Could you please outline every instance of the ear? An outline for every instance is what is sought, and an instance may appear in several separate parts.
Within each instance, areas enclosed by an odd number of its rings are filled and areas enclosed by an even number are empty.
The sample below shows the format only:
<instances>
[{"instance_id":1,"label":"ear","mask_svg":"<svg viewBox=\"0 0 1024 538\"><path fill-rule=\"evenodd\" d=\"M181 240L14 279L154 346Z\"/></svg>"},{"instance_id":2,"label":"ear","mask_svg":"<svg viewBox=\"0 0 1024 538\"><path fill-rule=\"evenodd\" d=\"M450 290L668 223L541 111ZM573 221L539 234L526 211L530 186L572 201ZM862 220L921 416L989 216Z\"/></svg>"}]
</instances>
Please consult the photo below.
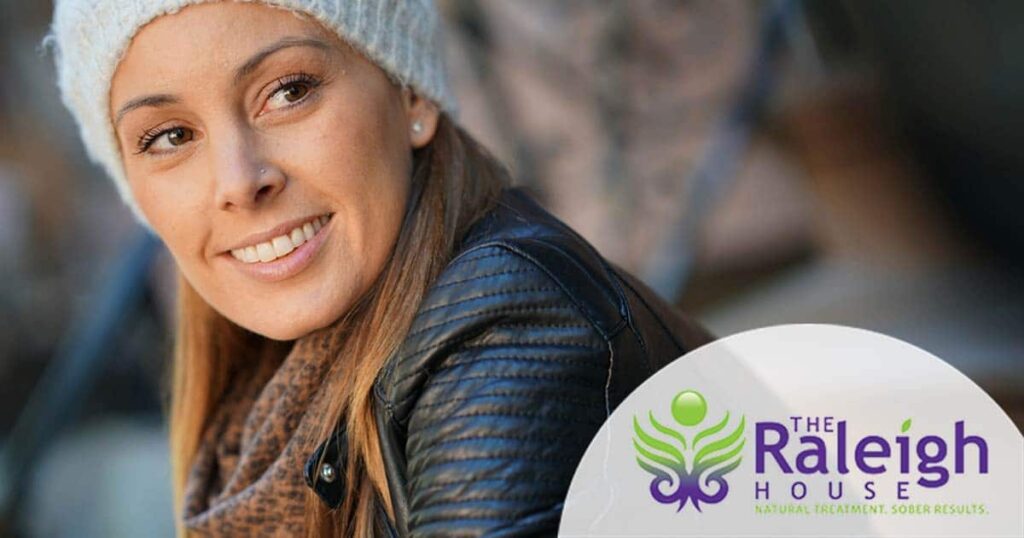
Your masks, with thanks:
<instances>
[{"instance_id":1,"label":"ear","mask_svg":"<svg viewBox=\"0 0 1024 538\"><path fill-rule=\"evenodd\" d=\"M436 133L440 112L436 105L430 100L420 96L409 87L402 87L402 97L407 119L407 127L410 138L410 145L415 149L421 148L430 142ZM420 130L414 130L414 125L418 122L420 126Z\"/></svg>"}]
</instances>

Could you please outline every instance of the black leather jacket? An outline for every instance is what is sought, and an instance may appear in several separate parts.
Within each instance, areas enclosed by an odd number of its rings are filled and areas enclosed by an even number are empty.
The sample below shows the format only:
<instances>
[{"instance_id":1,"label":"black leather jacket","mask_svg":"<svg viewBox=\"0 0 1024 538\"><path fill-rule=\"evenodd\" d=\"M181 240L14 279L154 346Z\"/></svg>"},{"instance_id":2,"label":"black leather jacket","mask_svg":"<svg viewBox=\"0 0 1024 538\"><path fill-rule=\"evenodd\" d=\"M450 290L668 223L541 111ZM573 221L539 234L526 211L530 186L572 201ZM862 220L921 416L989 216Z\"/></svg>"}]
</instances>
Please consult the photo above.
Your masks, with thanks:
<instances>
[{"instance_id":1,"label":"black leather jacket","mask_svg":"<svg viewBox=\"0 0 1024 538\"><path fill-rule=\"evenodd\" d=\"M517 189L508 189L497 207L471 228L451 262L430 289L399 352L383 367L375 385L377 425L395 513L394 522L378 509L377 533L386 536L492 536L555 535L572 475L590 441L611 411L639 384L668 362L712 339L706 331L681 316L639 281L604 260L587 242ZM321 452L326 451L323 462L344 470L344 431L338 431L307 460L306 478L324 502L333 507L340 503L344 477L313 482Z\"/></svg>"}]
</instances>

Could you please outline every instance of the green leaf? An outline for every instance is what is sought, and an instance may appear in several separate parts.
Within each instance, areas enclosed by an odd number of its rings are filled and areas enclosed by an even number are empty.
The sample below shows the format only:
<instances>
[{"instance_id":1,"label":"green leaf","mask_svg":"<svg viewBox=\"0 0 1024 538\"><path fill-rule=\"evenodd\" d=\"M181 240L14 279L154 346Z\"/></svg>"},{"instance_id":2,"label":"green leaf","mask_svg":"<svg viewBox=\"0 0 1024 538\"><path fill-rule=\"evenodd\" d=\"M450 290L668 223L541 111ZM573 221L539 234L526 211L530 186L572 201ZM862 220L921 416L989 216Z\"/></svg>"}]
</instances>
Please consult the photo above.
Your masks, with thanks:
<instances>
[{"instance_id":1,"label":"green leaf","mask_svg":"<svg viewBox=\"0 0 1024 538\"><path fill-rule=\"evenodd\" d=\"M692 445L695 449L702 439L712 436L725 428L729 419L729 412L727 411L722 421L715 425L710 427L709 428L698 433L694 439Z\"/></svg>"},{"instance_id":2,"label":"green leaf","mask_svg":"<svg viewBox=\"0 0 1024 538\"><path fill-rule=\"evenodd\" d=\"M745 427L745 416L741 416L740 424L727 436L709 443L705 445L699 450L694 459L695 465L710 465L713 463L706 463L706 459L721 450L732 447L738 440L741 447L743 443L742 435ZM726 459L739 452L737 450L726 455Z\"/></svg>"},{"instance_id":3,"label":"green leaf","mask_svg":"<svg viewBox=\"0 0 1024 538\"><path fill-rule=\"evenodd\" d=\"M901 429L901 433L905 433L910 429L911 425L911 419L909 418L902 423Z\"/></svg>"},{"instance_id":4,"label":"green leaf","mask_svg":"<svg viewBox=\"0 0 1024 538\"><path fill-rule=\"evenodd\" d=\"M635 415L633 421L635 437L634 440L634 445L638 453L662 464L670 466L683 464L685 458L678 449L667 442L657 439L646 432L640 425ZM644 448L660 451L662 455L654 454Z\"/></svg>"},{"instance_id":5,"label":"green leaf","mask_svg":"<svg viewBox=\"0 0 1024 538\"><path fill-rule=\"evenodd\" d=\"M687 450L687 442L684 435L658 422L654 416L652 411L649 411L649 419L652 425L659 431L676 439L680 442L683 449Z\"/></svg>"}]
</instances>

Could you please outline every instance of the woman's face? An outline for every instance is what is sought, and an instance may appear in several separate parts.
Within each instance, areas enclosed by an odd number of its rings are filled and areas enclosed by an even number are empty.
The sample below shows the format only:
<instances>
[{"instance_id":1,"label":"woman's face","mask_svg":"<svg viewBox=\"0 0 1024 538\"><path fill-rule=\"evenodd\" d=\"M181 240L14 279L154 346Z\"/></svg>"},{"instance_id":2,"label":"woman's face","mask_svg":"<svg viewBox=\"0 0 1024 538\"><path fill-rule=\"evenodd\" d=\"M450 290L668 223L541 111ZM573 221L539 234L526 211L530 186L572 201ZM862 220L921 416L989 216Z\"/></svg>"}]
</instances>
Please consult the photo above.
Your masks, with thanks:
<instances>
[{"instance_id":1,"label":"woman's face","mask_svg":"<svg viewBox=\"0 0 1024 538\"><path fill-rule=\"evenodd\" d=\"M147 220L168 247L186 279L210 305L237 324L275 340L293 339L330 324L345 313L380 273L396 241L403 216L411 171L411 150L429 143L437 126L438 110L428 101L391 83L384 72L316 22L287 11L258 4L222 2L190 6L175 14L163 16L142 28L132 41L113 78L110 92L111 114L131 190ZM410 128L418 120L423 129Z\"/></svg>"}]
</instances>

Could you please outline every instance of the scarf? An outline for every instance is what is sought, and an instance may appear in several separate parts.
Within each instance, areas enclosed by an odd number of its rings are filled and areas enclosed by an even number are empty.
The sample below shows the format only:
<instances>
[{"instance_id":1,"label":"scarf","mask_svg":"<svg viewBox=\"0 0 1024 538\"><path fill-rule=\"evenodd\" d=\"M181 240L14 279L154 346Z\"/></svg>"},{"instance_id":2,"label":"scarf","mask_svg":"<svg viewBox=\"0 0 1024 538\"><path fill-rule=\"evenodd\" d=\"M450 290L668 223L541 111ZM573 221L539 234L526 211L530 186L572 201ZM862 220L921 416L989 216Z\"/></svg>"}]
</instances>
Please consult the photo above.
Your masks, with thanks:
<instances>
[{"instance_id":1,"label":"scarf","mask_svg":"<svg viewBox=\"0 0 1024 538\"><path fill-rule=\"evenodd\" d=\"M340 346L340 322L298 338L282 362L262 361L238 373L214 411L202 437L186 482L184 502L185 527L191 533L212 537L303 536L305 531L305 499L308 491L303 474L304 464L316 446L313 440L326 403L325 378Z\"/></svg>"}]
</instances>

